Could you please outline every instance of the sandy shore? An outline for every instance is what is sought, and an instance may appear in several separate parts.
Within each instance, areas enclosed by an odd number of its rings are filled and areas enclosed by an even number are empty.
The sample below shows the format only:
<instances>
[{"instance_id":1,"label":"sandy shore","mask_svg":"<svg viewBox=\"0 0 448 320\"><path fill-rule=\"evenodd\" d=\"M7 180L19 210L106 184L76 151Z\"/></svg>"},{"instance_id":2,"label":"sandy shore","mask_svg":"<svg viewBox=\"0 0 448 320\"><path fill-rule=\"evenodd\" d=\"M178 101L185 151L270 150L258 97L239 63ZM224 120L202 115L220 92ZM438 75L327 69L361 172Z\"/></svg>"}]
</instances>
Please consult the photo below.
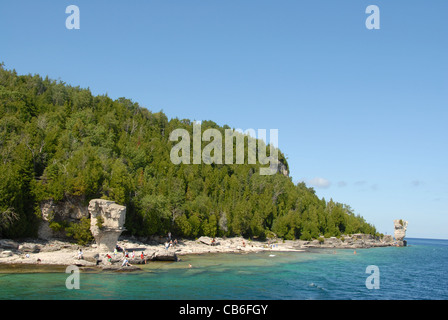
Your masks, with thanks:
<instances>
[{"instance_id":1,"label":"sandy shore","mask_svg":"<svg viewBox=\"0 0 448 320\"><path fill-rule=\"evenodd\" d=\"M132 237L130 238L120 238L117 245L130 253L129 261L134 264L142 262L140 256L143 251L145 259L157 257L162 257L158 260L175 260L179 256L193 254L216 253L244 253L268 251L280 251L303 252L310 248L322 248L347 249L366 248L382 246L390 246L394 243L365 239L357 239L345 242L335 238L325 239L325 241L303 241L299 240L291 241L276 240L272 241L253 241L239 237L231 238L215 238L215 245L210 245L212 238L202 237L197 240L191 240L179 239L177 244L166 249L165 244L168 240L163 238L142 242ZM57 240L45 241L38 240L16 241L2 239L0 243L0 264L31 264L54 265L71 265L86 266L109 267L113 265L121 267L121 262L124 256L123 252L118 252L115 256L113 252L100 251L95 244L88 246L81 246L71 243ZM106 253L112 257L112 263L107 262ZM78 258L79 248L83 253L83 259ZM131 257L133 251L136 258Z\"/></svg>"}]
</instances>

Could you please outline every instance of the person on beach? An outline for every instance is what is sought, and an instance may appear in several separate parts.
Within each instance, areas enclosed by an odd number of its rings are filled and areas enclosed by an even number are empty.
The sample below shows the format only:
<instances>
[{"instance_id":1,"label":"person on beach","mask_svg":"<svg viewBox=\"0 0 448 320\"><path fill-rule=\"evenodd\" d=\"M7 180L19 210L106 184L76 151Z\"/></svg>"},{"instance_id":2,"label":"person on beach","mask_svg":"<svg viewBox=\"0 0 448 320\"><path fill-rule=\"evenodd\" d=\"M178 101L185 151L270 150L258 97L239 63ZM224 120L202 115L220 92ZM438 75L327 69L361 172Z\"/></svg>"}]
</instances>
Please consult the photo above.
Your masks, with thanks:
<instances>
[{"instance_id":1,"label":"person on beach","mask_svg":"<svg viewBox=\"0 0 448 320\"><path fill-rule=\"evenodd\" d=\"M106 255L107 259L108 262L110 263L108 264L112 264L111 259L112 261L112 257L108 254Z\"/></svg>"},{"instance_id":2,"label":"person on beach","mask_svg":"<svg viewBox=\"0 0 448 320\"><path fill-rule=\"evenodd\" d=\"M142 261L143 259L144 263L145 265L146 263L145 256L143 250L140 256Z\"/></svg>"},{"instance_id":3,"label":"person on beach","mask_svg":"<svg viewBox=\"0 0 448 320\"><path fill-rule=\"evenodd\" d=\"M78 260L83 259L83 253L81 248L79 248L78 255Z\"/></svg>"},{"instance_id":4,"label":"person on beach","mask_svg":"<svg viewBox=\"0 0 448 320\"><path fill-rule=\"evenodd\" d=\"M117 248L114 248L114 253L113 253L116 258L117 252L118 254Z\"/></svg>"},{"instance_id":5,"label":"person on beach","mask_svg":"<svg viewBox=\"0 0 448 320\"><path fill-rule=\"evenodd\" d=\"M132 266L129 262L127 258L126 258L123 260L122 267L125 266Z\"/></svg>"}]
</instances>

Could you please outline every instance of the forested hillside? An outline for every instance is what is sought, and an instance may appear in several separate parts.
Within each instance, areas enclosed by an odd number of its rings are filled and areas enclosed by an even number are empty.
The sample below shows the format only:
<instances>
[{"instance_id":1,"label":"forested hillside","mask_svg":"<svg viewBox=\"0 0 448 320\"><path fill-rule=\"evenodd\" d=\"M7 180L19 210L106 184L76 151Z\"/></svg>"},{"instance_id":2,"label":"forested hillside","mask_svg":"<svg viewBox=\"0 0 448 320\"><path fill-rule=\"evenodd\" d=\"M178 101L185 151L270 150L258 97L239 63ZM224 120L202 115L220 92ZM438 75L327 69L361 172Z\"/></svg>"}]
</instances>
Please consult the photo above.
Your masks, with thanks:
<instances>
[{"instance_id":1,"label":"forested hillside","mask_svg":"<svg viewBox=\"0 0 448 320\"><path fill-rule=\"evenodd\" d=\"M291 178L279 173L269 176L259 175L259 164L211 164L173 164L170 160L170 150L176 143L169 140L170 131L181 127L192 133L192 120L168 119L164 112L152 112L125 98L114 100L105 95L93 96L90 91L36 75L19 75L14 71L7 70L0 65L0 237L9 238L35 236L40 218L39 202L48 199L63 201L68 197L80 197L87 202L93 198L105 198L127 206L126 228L128 233L138 236L172 233L182 237L243 235L263 238L273 233L285 239L312 239L320 235L335 236L360 232L376 234L375 228L346 205L318 198L313 190L302 183L294 185ZM202 121L202 129L215 128L223 132L229 126L220 126L212 121ZM287 166L284 156L280 152L279 159Z\"/></svg>"}]
</instances>

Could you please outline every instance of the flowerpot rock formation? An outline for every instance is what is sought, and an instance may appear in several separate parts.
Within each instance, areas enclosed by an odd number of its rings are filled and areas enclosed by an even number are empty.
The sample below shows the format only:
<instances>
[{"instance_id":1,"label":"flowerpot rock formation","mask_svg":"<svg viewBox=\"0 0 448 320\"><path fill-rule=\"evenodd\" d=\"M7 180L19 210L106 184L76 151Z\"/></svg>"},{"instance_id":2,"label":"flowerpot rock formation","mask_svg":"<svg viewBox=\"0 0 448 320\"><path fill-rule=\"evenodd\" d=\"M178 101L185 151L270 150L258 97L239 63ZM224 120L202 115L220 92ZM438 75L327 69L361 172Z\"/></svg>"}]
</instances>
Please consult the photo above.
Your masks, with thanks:
<instances>
[{"instance_id":1,"label":"flowerpot rock formation","mask_svg":"<svg viewBox=\"0 0 448 320\"><path fill-rule=\"evenodd\" d=\"M116 202L100 199L94 199L89 202L88 210L90 214L91 224L90 229L100 251L113 251L121 234L125 230L124 226L126 215L126 207L115 203Z\"/></svg>"},{"instance_id":2,"label":"flowerpot rock formation","mask_svg":"<svg viewBox=\"0 0 448 320\"><path fill-rule=\"evenodd\" d=\"M408 224L408 222L404 220L400 219L401 220L394 220L394 236L396 241L399 246L406 246L406 242L404 239L406 235L406 231Z\"/></svg>"}]
</instances>

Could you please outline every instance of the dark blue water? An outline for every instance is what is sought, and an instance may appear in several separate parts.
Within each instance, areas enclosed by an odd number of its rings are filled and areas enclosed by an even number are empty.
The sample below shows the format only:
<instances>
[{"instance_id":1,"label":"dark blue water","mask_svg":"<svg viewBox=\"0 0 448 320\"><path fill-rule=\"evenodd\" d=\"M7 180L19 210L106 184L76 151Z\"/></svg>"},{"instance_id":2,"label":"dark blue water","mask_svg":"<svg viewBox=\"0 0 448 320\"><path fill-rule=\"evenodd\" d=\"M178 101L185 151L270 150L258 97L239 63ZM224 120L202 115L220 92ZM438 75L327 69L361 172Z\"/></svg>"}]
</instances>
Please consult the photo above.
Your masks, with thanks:
<instances>
[{"instance_id":1,"label":"dark blue water","mask_svg":"<svg viewBox=\"0 0 448 320\"><path fill-rule=\"evenodd\" d=\"M80 277L80 289L67 290L65 283L68 276L63 269L33 273L28 270L24 273L12 273L9 267L0 267L0 299L194 299L266 299L275 300L286 299L347 300L351 299L360 300L368 299L395 300L424 299L443 300L448 299L448 281L446 275L448 260L448 240L408 239L408 247L395 247L364 249L356 249L356 254L351 250L318 250L311 252L268 252L253 254L213 254L183 257L183 261L175 263L152 263L144 267L144 270L136 273L95 273L81 272ZM378 289L368 289L365 283L370 274L365 272L368 265L378 266L379 276L376 282ZM192 264L193 268L188 268L188 264Z\"/></svg>"}]
</instances>

